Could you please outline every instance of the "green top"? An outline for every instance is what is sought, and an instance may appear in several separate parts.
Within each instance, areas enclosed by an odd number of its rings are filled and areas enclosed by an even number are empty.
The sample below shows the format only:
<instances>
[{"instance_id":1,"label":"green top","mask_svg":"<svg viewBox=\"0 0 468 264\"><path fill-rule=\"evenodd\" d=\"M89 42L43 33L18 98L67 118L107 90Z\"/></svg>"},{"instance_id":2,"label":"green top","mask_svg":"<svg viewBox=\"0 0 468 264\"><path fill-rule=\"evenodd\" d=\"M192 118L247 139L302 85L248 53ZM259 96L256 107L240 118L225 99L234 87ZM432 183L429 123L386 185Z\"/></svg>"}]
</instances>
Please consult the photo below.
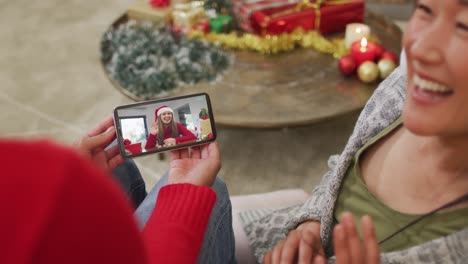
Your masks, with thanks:
<instances>
[{"instance_id":1,"label":"green top","mask_svg":"<svg viewBox=\"0 0 468 264\"><path fill-rule=\"evenodd\" d=\"M370 146L387 135L402 124L401 117L391 125L382 131L361 148L356 154L347 172L340 190L334 213L335 219L340 219L341 214L346 211L351 212L358 219L367 214L373 218L376 231L377 240L381 241L398 230L402 227L420 216L401 213L390 208L382 202L369 191L361 175L359 164L360 155ZM396 236L380 245L381 252L388 252L400 250L414 246L440 237L449 235L466 227L468 222L468 207L447 212L437 213L411 226ZM358 232L362 237L362 232L358 224Z\"/></svg>"}]
</instances>

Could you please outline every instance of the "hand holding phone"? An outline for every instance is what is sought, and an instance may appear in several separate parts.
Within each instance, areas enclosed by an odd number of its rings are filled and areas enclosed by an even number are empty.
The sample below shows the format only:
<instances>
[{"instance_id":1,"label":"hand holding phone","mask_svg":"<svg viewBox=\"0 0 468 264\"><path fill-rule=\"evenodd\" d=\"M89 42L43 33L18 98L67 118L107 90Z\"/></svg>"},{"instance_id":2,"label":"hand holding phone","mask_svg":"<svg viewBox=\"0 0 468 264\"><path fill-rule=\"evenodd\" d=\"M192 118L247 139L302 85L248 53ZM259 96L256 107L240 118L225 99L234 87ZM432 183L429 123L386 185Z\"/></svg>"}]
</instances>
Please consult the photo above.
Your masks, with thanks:
<instances>
[{"instance_id":1,"label":"hand holding phone","mask_svg":"<svg viewBox=\"0 0 468 264\"><path fill-rule=\"evenodd\" d=\"M201 186L211 186L213 183L221 167L221 160L218 145L214 142L211 143L194 147L190 149L183 149L171 151L170 158L170 164L168 182L169 184L180 183L189 183Z\"/></svg>"},{"instance_id":2,"label":"hand holding phone","mask_svg":"<svg viewBox=\"0 0 468 264\"><path fill-rule=\"evenodd\" d=\"M138 156L200 145L215 141L216 137L216 132L213 114L208 94L204 93L145 102L117 107L114 111L114 119L120 151L124 158L130 158Z\"/></svg>"},{"instance_id":3,"label":"hand holding phone","mask_svg":"<svg viewBox=\"0 0 468 264\"><path fill-rule=\"evenodd\" d=\"M97 126L89 131L73 144L80 154L94 162L98 166L109 172L114 169L124 161L121 155L119 155L119 150L117 146L114 146L107 149L106 148L115 138L116 133L113 124L112 116L109 117L100 122Z\"/></svg>"}]
</instances>

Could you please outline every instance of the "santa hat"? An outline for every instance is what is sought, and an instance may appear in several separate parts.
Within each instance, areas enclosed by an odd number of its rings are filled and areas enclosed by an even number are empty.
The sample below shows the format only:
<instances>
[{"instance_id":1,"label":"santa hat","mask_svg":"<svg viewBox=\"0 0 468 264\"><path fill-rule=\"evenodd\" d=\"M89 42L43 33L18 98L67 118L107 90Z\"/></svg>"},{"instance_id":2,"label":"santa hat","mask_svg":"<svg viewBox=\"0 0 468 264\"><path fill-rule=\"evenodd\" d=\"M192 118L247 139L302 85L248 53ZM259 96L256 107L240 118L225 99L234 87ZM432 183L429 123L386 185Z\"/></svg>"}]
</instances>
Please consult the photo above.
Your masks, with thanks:
<instances>
[{"instance_id":1,"label":"santa hat","mask_svg":"<svg viewBox=\"0 0 468 264\"><path fill-rule=\"evenodd\" d=\"M157 119L159 115L165 112L171 112L172 114L174 113L172 109L170 107L166 106L162 106L158 108L155 111L155 119Z\"/></svg>"}]
</instances>

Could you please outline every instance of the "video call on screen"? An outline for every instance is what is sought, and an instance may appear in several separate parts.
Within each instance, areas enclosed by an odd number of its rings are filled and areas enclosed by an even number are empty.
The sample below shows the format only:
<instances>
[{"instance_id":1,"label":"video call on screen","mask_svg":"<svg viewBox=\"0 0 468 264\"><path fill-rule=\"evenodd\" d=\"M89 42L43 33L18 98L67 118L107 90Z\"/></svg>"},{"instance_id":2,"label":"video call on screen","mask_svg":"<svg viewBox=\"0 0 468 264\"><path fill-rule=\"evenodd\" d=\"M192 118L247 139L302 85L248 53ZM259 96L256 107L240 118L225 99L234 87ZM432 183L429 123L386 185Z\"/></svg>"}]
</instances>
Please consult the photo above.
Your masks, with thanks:
<instances>
[{"instance_id":1,"label":"video call on screen","mask_svg":"<svg viewBox=\"0 0 468 264\"><path fill-rule=\"evenodd\" d=\"M117 110L117 114L120 125L121 135L127 154L138 154L144 152L148 152L155 151L181 144L188 144L209 139L213 137L211 123L211 118L205 95L167 101L134 106ZM158 127L157 134L150 135L152 126ZM163 113L157 118L155 115L158 110ZM175 140L167 140L171 138Z\"/></svg>"}]
</instances>

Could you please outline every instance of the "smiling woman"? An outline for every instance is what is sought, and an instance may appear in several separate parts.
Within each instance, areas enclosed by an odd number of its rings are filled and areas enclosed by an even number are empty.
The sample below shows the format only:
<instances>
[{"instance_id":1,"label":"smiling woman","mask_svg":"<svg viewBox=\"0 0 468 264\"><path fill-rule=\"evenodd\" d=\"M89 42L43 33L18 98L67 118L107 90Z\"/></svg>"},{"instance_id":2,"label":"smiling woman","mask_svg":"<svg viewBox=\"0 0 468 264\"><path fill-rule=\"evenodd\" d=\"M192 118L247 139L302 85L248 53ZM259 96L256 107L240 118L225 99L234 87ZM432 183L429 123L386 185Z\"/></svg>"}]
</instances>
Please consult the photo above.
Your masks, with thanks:
<instances>
[{"instance_id":1,"label":"smiling woman","mask_svg":"<svg viewBox=\"0 0 468 264\"><path fill-rule=\"evenodd\" d=\"M150 132L144 149L150 149L156 147L167 147L171 146L192 140L196 140L196 136L191 132L184 126L174 120L174 113L173 109L167 106L161 106L155 110L155 122L151 125Z\"/></svg>"},{"instance_id":2,"label":"smiling woman","mask_svg":"<svg viewBox=\"0 0 468 264\"><path fill-rule=\"evenodd\" d=\"M467 110L468 90L464 88L468 82L466 71L468 56L466 52L468 45L468 1L456 0L450 1L418 1L413 18L408 25L407 31L404 36L403 44L407 53L408 65L408 80L407 99L403 115L406 126L414 132L419 134L428 135L441 132L443 136L468 135L468 114Z\"/></svg>"},{"instance_id":3,"label":"smiling woman","mask_svg":"<svg viewBox=\"0 0 468 264\"><path fill-rule=\"evenodd\" d=\"M329 163L331 170L302 207L265 214L262 218L245 214L245 230L258 259L275 262L280 259L292 262L296 257L322 260L326 257L335 256L338 263L377 263L376 258L364 259L362 254L356 254L364 247L375 254L381 252L380 262L385 263L465 263L468 256L468 112L468 8L468 1L454 0L418 0L405 32L403 43L406 53L407 73L400 67L377 89L360 116L354 132L340 157L332 158ZM365 219L361 227L350 220L346 212L350 212L356 217ZM367 236L371 227L376 227L371 236ZM362 245L357 234L366 240ZM367 216L373 218L373 225ZM376 241L380 241L376 251Z\"/></svg>"}]
</instances>

